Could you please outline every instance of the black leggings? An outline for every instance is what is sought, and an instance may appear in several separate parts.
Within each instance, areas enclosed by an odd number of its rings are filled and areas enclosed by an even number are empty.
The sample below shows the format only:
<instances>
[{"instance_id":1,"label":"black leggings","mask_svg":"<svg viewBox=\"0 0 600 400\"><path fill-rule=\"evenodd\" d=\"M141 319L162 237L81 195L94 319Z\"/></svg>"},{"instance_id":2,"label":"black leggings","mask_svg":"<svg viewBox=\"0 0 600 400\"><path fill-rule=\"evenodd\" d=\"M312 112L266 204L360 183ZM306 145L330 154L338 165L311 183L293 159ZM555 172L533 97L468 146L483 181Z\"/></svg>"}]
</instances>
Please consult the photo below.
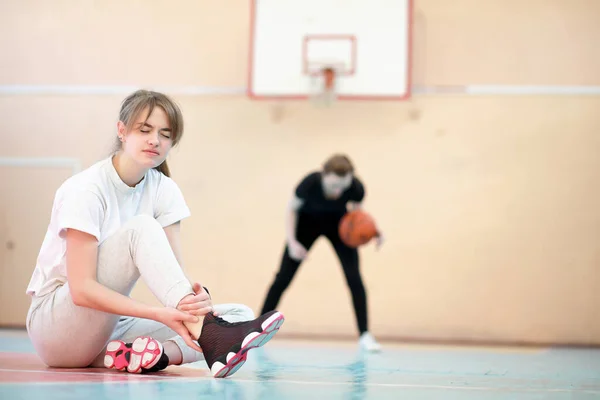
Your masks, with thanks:
<instances>
[{"instance_id":1,"label":"black leggings","mask_svg":"<svg viewBox=\"0 0 600 400\"><path fill-rule=\"evenodd\" d=\"M359 257L357 249L348 247L341 241L338 232L339 217L313 217L301 214L297 218L296 239L308 250L322 234L330 241L341 263L349 289L351 293L359 332L361 334L368 330L367 315L366 294L359 268ZM293 260L290 255L286 244L279 270L268 292L262 309L261 314L276 309L281 297L291 282L302 261Z\"/></svg>"}]
</instances>

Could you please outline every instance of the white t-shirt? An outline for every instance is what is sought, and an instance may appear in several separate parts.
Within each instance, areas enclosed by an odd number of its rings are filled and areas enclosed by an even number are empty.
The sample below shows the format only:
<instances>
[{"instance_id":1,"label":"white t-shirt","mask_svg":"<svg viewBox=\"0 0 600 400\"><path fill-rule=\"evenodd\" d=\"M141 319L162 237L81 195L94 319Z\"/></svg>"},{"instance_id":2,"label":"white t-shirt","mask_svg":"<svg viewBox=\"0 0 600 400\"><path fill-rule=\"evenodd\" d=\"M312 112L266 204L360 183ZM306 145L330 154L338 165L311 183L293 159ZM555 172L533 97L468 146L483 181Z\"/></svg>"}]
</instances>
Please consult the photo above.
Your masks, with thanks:
<instances>
[{"instance_id":1,"label":"white t-shirt","mask_svg":"<svg viewBox=\"0 0 600 400\"><path fill-rule=\"evenodd\" d=\"M100 245L132 217L139 215L152 215L164 228L191 215L180 189L172 179L153 169L149 170L141 182L134 187L130 187L121 180L113 165L111 156L93 165L87 169L67 179L56 192L49 225L37 259L36 266L26 292L30 295L43 296L67 282L66 257L66 230L70 228L82 231L96 237Z\"/></svg>"}]
</instances>

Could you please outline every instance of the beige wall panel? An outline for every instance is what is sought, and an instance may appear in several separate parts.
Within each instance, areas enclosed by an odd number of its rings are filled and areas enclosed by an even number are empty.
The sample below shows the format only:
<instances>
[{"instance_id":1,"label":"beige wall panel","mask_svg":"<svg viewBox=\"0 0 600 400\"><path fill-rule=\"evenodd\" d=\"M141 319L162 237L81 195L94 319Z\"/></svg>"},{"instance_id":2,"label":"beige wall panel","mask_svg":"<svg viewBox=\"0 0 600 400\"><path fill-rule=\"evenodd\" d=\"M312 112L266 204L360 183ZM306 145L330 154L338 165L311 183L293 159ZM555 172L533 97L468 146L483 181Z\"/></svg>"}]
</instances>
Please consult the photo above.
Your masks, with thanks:
<instances>
[{"instance_id":1,"label":"beige wall panel","mask_svg":"<svg viewBox=\"0 0 600 400\"><path fill-rule=\"evenodd\" d=\"M271 105L241 99L179 98L186 116L186 132L180 147L172 152L171 166L194 215L183 224L186 272L211 289L217 302L242 302L259 311L264 295L277 268L283 244L284 206L297 180L336 150L350 153L368 189L365 207L377 218L388 240L378 253L370 245L361 251L362 270L368 289L372 329L379 336L483 340L600 343L599 282L597 268L600 252L597 238L600 232L598 140L600 99L588 97L423 97L417 97L412 104L345 103L331 109L319 109L303 102L287 102L280 123L273 123ZM6 140L15 155L43 156L80 156L84 167L108 153L113 139L117 98L0 98L0 108L6 111L5 123L12 133ZM319 240L280 305L288 317L285 330L290 333L354 334L354 318L341 269L327 242ZM30 216L36 227L27 246L37 248L47 213ZM133 295L153 303L148 291L139 286ZM30 186L41 184L31 179Z\"/></svg>"}]
</instances>

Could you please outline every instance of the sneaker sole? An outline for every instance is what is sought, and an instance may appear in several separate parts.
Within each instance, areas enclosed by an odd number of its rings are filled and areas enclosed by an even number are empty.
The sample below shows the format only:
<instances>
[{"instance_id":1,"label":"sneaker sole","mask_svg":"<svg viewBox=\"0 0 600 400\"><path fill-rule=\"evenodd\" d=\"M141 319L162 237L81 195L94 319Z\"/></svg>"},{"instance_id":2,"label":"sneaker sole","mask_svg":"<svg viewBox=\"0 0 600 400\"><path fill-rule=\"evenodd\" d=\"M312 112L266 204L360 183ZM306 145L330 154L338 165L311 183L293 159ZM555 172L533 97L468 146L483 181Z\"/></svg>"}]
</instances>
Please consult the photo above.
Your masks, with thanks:
<instances>
[{"instance_id":1,"label":"sneaker sole","mask_svg":"<svg viewBox=\"0 0 600 400\"><path fill-rule=\"evenodd\" d=\"M284 322L284 315L279 312L275 313L261 324L262 332L252 332L244 338L241 349L237 353L227 357L227 364L215 363L211 369L211 372L215 378L225 378L232 375L239 370L246 361L248 351L254 348L260 347L267 343L278 331Z\"/></svg>"},{"instance_id":2,"label":"sneaker sole","mask_svg":"<svg viewBox=\"0 0 600 400\"><path fill-rule=\"evenodd\" d=\"M130 351L130 349L126 347L124 342L119 340L115 340L108 343L106 352L104 358L104 364L105 368L118 370L119 371L125 371L129 363L122 354L127 351ZM118 352L121 351L121 353ZM119 353L119 355L116 354Z\"/></svg>"},{"instance_id":3,"label":"sneaker sole","mask_svg":"<svg viewBox=\"0 0 600 400\"><path fill-rule=\"evenodd\" d=\"M107 349L104 360L104 367L111 369L116 369L120 371L126 370L131 373L141 373L143 368L151 368L158 362L163 352L162 344L151 337L145 336L141 336L134 340L130 349L126 347L124 342L119 340L112 341L107 345ZM121 350L126 351L130 351L130 360L127 362L115 354Z\"/></svg>"}]
</instances>

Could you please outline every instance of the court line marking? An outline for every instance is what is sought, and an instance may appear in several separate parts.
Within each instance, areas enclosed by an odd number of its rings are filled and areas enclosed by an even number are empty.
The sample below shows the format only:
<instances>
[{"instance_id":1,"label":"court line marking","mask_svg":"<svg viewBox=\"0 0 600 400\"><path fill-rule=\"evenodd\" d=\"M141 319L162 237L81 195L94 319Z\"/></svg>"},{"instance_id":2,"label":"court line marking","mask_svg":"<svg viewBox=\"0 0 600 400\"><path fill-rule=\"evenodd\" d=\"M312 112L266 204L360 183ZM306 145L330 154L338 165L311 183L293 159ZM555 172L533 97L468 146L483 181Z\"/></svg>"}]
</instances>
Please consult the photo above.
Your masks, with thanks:
<instances>
[{"instance_id":1,"label":"court line marking","mask_svg":"<svg viewBox=\"0 0 600 400\"><path fill-rule=\"evenodd\" d=\"M437 389L460 390L496 391L516 391L539 392L583 392L600 393L600 387L598 390L580 389L550 388L524 388L502 387L470 386L433 385L419 384L407 384L385 383L363 383L357 384L353 382L329 382L282 380L269 381L272 383L279 382L283 383L296 384L319 385L341 385L345 386L352 385L358 385L374 387L386 387L409 388ZM244 379L240 379L235 382L264 383L264 381Z\"/></svg>"},{"instance_id":2,"label":"court line marking","mask_svg":"<svg viewBox=\"0 0 600 400\"><path fill-rule=\"evenodd\" d=\"M115 373L113 374L104 374L97 372L71 371L65 369L64 371L31 370L9 369L0 368L0 372L19 373L29 373L67 375L67 374L74 375L81 375L88 376L86 375L99 376L109 376L107 377L115 376L119 377L124 375ZM181 377L167 376L151 375L133 374L127 373L126 377L127 376L143 378L135 381L142 381L147 379L150 380L173 379L181 379ZM71 384L80 382L74 382L66 381L64 382L47 382L50 383L66 383ZM125 382L127 381L112 381L109 383L116 383ZM86 383L96 383L94 382L83 382ZM47 383L45 382L35 382L38 383ZM1 384L7 383L11 383L9 382L4 382Z\"/></svg>"},{"instance_id":3,"label":"court line marking","mask_svg":"<svg viewBox=\"0 0 600 400\"><path fill-rule=\"evenodd\" d=\"M213 381L218 384L228 382L260 384L269 383L278 383L302 385L333 386L352 386L357 385L369 387L407 388L426 389L460 390L481 391L508 392L558 393L577 393L600 394L600 389L558 388L524 388L502 387L437 385L415 384L377 383L363 383L357 384L352 382L310 381L280 380L265 381L261 380L243 379L237 379L223 380L210 377L181 377L150 375L143 375L141 376L136 374L135 377L143 377L142 379L130 380L118 380L86 382L75 382L71 381L57 382L1 382L0 386L17 385L56 385L107 384L112 384L157 382L165 380L186 383L201 381ZM0 369L0 372L13 372L53 374L101 375L97 372L79 372L32 370Z\"/></svg>"}]
</instances>

